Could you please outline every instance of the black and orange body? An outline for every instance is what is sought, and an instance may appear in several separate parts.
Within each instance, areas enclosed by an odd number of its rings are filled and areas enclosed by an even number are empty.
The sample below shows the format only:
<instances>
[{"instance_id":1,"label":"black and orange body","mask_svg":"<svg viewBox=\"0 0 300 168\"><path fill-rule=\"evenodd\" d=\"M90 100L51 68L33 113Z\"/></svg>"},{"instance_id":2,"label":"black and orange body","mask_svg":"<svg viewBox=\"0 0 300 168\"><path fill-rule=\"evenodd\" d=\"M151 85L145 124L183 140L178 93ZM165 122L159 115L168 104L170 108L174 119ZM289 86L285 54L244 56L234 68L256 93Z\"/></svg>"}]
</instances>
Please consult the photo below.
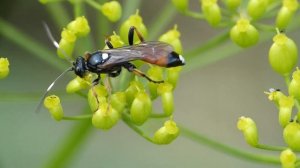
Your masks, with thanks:
<instances>
[{"instance_id":1,"label":"black and orange body","mask_svg":"<svg viewBox=\"0 0 300 168\"><path fill-rule=\"evenodd\" d=\"M118 48L113 48L113 46L108 39L106 43L109 49L105 50L100 50L93 53L88 53L83 57L78 57L73 65L73 69L76 75L83 77L86 72L98 73L99 78L101 73L107 74L112 77L115 77L119 75L123 67L129 71L139 75L145 77L152 82L157 82L152 80L140 71L138 71L134 65L129 62L136 60L141 60L145 62L163 67L172 67L181 66L185 64L183 57L175 52L172 46L164 42L156 41L145 42L141 34L137 31L135 27L131 27L129 31L129 46L122 47ZM141 43L133 45L133 40L134 30L136 31ZM99 79L96 80L99 81Z\"/></svg>"}]
</instances>

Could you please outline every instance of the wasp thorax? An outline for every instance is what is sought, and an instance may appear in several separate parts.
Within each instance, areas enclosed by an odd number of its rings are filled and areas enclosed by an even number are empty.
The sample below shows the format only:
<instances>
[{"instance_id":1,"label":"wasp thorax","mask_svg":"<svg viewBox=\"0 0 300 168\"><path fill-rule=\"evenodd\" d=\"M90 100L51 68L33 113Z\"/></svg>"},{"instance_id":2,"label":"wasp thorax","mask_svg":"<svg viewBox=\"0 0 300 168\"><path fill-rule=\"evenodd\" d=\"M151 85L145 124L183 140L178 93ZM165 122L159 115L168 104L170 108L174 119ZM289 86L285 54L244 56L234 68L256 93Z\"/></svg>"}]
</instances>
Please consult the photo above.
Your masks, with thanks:
<instances>
[{"instance_id":1,"label":"wasp thorax","mask_svg":"<svg viewBox=\"0 0 300 168\"><path fill-rule=\"evenodd\" d=\"M109 54L104 52L100 52L98 51L93 53L92 53L88 59L87 62L87 67L88 67L90 71L97 73L98 67L100 65L107 61L109 58Z\"/></svg>"},{"instance_id":2,"label":"wasp thorax","mask_svg":"<svg viewBox=\"0 0 300 168\"><path fill-rule=\"evenodd\" d=\"M84 78L85 72L87 69L85 64L85 60L84 58L80 56L81 57L78 57L74 63L74 70L76 75L82 78L83 76Z\"/></svg>"}]
</instances>

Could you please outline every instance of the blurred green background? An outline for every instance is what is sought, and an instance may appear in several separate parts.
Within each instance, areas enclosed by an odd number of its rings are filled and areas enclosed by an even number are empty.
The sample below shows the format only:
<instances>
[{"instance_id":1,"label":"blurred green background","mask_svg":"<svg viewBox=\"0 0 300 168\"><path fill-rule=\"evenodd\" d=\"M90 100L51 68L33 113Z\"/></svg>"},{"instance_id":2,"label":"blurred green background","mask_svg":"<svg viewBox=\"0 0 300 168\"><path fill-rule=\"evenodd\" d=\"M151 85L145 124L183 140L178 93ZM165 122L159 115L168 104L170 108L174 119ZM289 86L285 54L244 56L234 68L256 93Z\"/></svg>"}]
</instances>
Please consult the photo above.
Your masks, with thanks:
<instances>
[{"instance_id":1,"label":"blurred green background","mask_svg":"<svg viewBox=\"0 0 300 168\"><path fill-rule=\"evenodd\" d=\"M223 143L251 152L272 154L279 156L278 152L272 153L251 148L245 142L241 134L236 127L238 116L249 116L256 121L259 132L260 143L276 145L283 145L282 130L277 121L277 112L275 107L267 98L263 91L267 91L270 87L279 88L286 92L284 81L272 71L268 63L268 49L272 42L270 38L267 43L262 43L228 58L188 72L183 72L175 93L175 122ZM48 86L61 72L34 57L27 51L22 49L7 39L0 36L0 56L9 58L11 74L5 79L0 81L0 168L42 167L49 160L65 138L70 134L70 130L73 125L79 123L70 121L57 122L51 119L47 111L43 109L39 114L33 113L40 97ZM140 167L149 168L171 167L176 168L187 167L191 168L202 167L274 167L274 165L267 165L241 160L224 153L221 153L203 145L199 145L181 135L170 145L162 146L151 144L139 136L120 121L117 126L106 132L92 128L86 140L82 142L68 167L77 168L86 167L90 168L103 167L107 168L126 167L135 168ZM58 39L60 30L55 27L44 6L33 0L0 0L0 17L11 23L31 37L51 49L55 54L55 49L50 42L42 25L42 21L46 21L52 29L54 35ZM172 28L176 22L180 31L183 45L185 51L208 40L223 29L211 29L206 22L197 20L177 14L163 32ZM152 0L154 1L142 1L139 8L146 26L156 20L157 12L163 9L164 4L171 5L169 1ZM62 97L64 109L68 114L78 113L80 108L85 106L86 100L74 95ZM63 93L65 84L72 78L68 76L53 89L52 93ZM293 38L296 44L300 44L299 31L295 32L287 32L288 36ZM191 9L198 9L198 1L190 1ZM89 19L92 25L94 20ZM90 51L97 50L92 47Z\"/></svg>"}]
</instances>

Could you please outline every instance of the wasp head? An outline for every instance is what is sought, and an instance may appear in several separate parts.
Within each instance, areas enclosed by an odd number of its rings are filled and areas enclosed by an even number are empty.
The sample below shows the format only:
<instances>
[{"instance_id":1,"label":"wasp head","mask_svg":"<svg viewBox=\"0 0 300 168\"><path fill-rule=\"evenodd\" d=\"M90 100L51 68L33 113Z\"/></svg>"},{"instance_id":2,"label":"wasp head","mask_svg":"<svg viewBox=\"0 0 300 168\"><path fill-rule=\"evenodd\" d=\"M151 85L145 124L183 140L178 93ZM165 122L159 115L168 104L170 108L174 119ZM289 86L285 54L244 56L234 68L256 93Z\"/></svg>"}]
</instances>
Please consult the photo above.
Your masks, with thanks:
<instances>
[{"instance_id":1,"label":"wasp head","mask_svg":"<svg viewBox=\"0 0 300 168\"><path fill-rule=\"evenodd\" d=\"M86 66L86 62L84 58L80 56L75 60L75 62L73 64L73 68L76 75L82 78L82 76L83 78L87 69Z\"/></svg>"}]
</instances>

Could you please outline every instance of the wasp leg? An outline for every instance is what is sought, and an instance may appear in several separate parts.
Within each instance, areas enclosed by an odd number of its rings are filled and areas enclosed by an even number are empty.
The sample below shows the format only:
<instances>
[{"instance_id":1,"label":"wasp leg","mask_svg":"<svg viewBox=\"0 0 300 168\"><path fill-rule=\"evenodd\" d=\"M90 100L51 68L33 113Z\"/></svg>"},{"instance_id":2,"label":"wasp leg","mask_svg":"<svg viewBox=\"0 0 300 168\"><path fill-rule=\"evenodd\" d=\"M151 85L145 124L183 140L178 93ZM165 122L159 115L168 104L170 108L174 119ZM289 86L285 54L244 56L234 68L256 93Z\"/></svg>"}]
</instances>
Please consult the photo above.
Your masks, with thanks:
<instances>
[{"instance_id":1,"label":"wasp leg","mask_svg":"<svg viewBox=\"0 0 300 168\"><path fill-rule=\"evenodd\" d=\"M161 83L165 82L163 80L159 81L154 80L149 77L141 71L136 68L133 64L129 63L125 63L124 65L123 63L123 67L127 69L129 72L133 72L134 74L145 78L149 81L155 83Z\"/></svg>"},{"instance_id":2,"label":"wasp leg","mask_svg":"<svg viewBox=\"0 0 300 168\"><path fill-rule=\"evenodd\" d=\"M144 39L142 35L137 29L136 27L132 26L131 26L129 30L128 37L128 39L129 45L133 45L134 35L134 30L136 32L140 41L140 42L144 42Z\"/></svg>"},{"instance_id":3,"label":"wasp leg","mask_svg":"<svg viewBox=\"0 0 300 168\"><path fill-rule=\"evenodd\" d=\"M120 68L112 72L108 73L108 76L111 77L116 77L120 75L122 68L121 70L121 66Z\"/></svg>"},{"instance_id":4,"label":"wasp leg","mask_svg":"<svg viewBox=\"0 0 300 168\"><path fill-rule=\"evenodd\" d=\"M113 49L114 48L110 41L112 40L108 37L105 39L105 44L107 45L109 49Z\"/></svg>"},{"instance_id":5,"label":"wasp leg","mask_svg":"<svg viewBox=\"0 0 300 168\"><path fill-rule=\"evenodd\" d=\"M96 112L99 108L100 101L99 103L97 92L96 92L94 87L99 84L100 78L101 80L100 74L98 74L98 76L92 83L92 92L94 97L96 98L97 104L98 108L97 106Z\"/></svg>"}]
</instances>

